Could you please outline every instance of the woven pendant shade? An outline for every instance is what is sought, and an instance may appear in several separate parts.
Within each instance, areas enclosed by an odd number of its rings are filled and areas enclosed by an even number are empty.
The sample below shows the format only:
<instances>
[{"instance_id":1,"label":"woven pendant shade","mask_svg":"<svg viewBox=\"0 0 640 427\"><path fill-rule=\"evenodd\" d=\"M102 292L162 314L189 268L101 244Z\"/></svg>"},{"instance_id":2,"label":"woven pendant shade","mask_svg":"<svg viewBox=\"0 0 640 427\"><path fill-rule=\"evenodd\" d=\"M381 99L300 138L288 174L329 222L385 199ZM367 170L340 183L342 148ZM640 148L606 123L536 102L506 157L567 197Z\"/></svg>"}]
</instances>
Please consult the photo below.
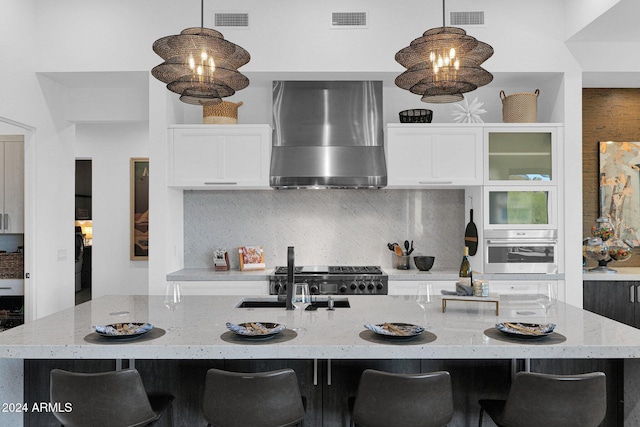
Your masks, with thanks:
<instances>
[{"instance_id":1,"label":"woven pendant shade","mask_svg":"<svg viewBox=\"0 0 640 427\"><path fill-rule=\"evenodd\" d=\"M223 60L217 62L215 67L203 66L207 69L202 75L194 74L190 68L181 57L174 57L152 69L152 75L162 82L166 83L169 90L182 95L187 88L192 95L182 100L187 103L199 105L203 103L190 99L195 96L203 98L204 103L210 104L216 97L220 103L222 98L230 96L237 91L246 88L249 84L249 79ZM206 94L215 95L211 97ZM197 93L202 95L193 95Z\"/></svg>"},{"instance_id":2,"label":"woven pendant shade","mask_svg":"<svg viewBox=\"0 0 640 427\"><path fill-rule=\"evenodd\" d=\"M166 84L170 91L180 94L180 101L195 105L213 105L221 103L223 98L233 95L236 91L246 88L249 84L249 79L236 69L250 62L250 55L245 49L225 39L223 35L218 31L201 26L184 29L179 35L166 36L155 41L153 45L153 51L166 61L152 69L151 73L156 78Z\"/></svg>"},{"instance_id":3,"label":"woven pendant shade","mask_svg":"<svg viewBox=\"0 0 640 427\"><path fill-rule=\"evenodd\" d=\"M175 57L186 57L191 54L198 55L204 50L216 60L224 60L234 68L238 68L246 64L250 61L250 55L245 49L225 39L221 33L212 29L200 27L192 27L184 30L178 35L167 36L155 41L153 45L153 50L157 54L164 60L168 60Z\"/></svg>"},{"instance_id":4,"label":"woven pendant shade","mask_svg":"<svg viewBox=\"0 0 640 427\"><path fill-rule=\"evenodd\" d=\"M494 50L491 46L468 35L464 29L444 26L444 0L443 2L443 27L433 28L424 32L422 36L413 40L408 47L402 49L396 53L395 60L408 69L395 79L395 84L399 87L421 96L422 102L435 103L446 103L462 101L464 93L470 92L493 81L493 76L480 65L494 54Z\"/></svg>"}]
</instances>

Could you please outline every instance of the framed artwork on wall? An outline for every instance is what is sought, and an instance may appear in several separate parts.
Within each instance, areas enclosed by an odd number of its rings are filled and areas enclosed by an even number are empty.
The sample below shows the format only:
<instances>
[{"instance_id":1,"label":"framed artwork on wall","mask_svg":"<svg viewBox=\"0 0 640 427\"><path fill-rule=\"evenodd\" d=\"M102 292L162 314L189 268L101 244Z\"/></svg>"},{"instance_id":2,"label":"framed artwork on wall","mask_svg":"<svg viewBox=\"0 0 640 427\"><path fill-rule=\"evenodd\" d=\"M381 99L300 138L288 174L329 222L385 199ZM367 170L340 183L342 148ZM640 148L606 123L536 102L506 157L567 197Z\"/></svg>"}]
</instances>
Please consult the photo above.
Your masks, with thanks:
<instances>
[{"instance_id":1,"label":"framed artwork on wall","mask_svg":"<svg viewBox=\"0 0 640 427\"><path fill-rule=\"evenodd\" d=\"M130 163L130 260L148 260L148 242L149 194L149 158L131 158Z\"/></svg>"},{"instance_id":2,"label":"framed artwork on wall","mask_svg":"<svg viewBox=\"0 0 640 427\"><path fill-rule=\"evenodd\" d=\"M599 143L599 198L600 216L609 219L615 230L614 239L620 239L635 246L640 245L640 142L624 142L604 141Z\"/></svg>"}]
</instances>

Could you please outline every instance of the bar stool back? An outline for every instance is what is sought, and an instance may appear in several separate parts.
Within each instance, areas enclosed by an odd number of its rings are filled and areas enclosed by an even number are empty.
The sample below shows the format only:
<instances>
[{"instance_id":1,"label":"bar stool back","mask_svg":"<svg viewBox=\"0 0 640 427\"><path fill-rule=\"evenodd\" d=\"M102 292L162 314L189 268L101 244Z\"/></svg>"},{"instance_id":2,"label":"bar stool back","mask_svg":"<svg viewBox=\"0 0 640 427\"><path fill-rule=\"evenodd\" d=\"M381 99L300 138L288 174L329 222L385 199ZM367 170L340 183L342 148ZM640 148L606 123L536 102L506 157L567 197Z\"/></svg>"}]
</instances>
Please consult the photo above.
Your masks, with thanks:
<instances>
[{"instance_id":1,"label":"bar stool back","mask_svg":"<svg viewBox=\"0 0 640 427\"><path fill-rule=\"evenodd\" d=\"M242 373L225 371L212 368L207 371L203 403L203 415L209 426L222 427L279 427L300 425L306 415L295 372L291 368L259 373Z\"/></svg>"},{"instance_id":2,"label":"bar stool back","mask_svg":"<svg viewBox=\"0 0 640 427\"><path fill-rule=\"evenodd\" d=\"M352 412L352 425L367 427L387 427L391 426L414 427L443 427L453 418L453 400L450 374L445 371L415 374L397 374L368 369L362 373Z\"/></svg>"},{"instance_id":3,"label":"bar stool back","mask_svg":"<svg viewBox=\"0 0 640 427\"><path fill-rule=\"evenodd\" d=\"M70 372L59 369L53 369L50 374L50 399L52 404L59 404L53 415L66 427L138 427L150 425L159 419L168 408L170 412L174 396L167 394L147 395L138 371L134 369L130 369L97 373L80 373Z\"/></svg>"},{"instance_id":4,"label":"bar stool back","mask_svg":"<svg viewBox=\"0 0 640 427\"><path fill-rule=\"evenodd\" d=\"M575 375L555 375L526 372L517 372L506 400L485 399L479 401L481 408L480 413L479 426L482 426L482 416L485 411L499 427L587 427L600 425L606 414L606 384L605 373L597 372Z\"/></svg>"}]
</instances>

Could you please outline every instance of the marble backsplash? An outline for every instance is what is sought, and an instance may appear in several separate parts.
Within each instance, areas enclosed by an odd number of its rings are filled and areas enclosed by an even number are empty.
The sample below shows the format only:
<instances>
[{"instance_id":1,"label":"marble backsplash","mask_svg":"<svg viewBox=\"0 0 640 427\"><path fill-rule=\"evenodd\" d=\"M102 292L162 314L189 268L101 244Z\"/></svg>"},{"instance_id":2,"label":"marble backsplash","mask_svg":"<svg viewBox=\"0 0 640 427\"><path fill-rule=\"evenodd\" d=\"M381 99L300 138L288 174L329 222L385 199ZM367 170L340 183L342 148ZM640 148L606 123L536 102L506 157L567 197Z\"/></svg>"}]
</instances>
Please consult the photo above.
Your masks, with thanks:
<instances>
[{"instance_id":1,"label":"marble backsplash","mask_svg":"<svg viewBox=\"0 0 640 427\"><path fill-rule=\"evenodd\" d=\"M414 255L430 255L436 257L433 269L458 269L462 254L465 224L464 190L281 190L277 191L184 191L184 268L213 268L212 252L219 248L229 251L231 269L239 269L238 246L259 245L263 247L267 268L286 265L287 246L295 246L296 265L378 265L389 269L392 264L392 254L387 247L388 242L414 241Z\"/></svg>"}]
</instances>

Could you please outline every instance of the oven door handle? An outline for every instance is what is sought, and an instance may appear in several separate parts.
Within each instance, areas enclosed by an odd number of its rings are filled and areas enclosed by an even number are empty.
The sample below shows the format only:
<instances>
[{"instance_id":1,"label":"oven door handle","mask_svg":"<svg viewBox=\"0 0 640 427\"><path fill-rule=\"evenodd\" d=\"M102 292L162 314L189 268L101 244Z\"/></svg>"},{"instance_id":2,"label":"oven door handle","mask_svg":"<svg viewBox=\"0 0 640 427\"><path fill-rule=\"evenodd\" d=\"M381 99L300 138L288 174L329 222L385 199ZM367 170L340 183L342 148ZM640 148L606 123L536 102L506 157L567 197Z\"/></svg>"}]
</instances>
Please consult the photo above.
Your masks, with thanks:
<instances>
[{"instance_id":1,"label":"oven door handle","mask_svg":"<svg viewBox=\"0 0 640 427\"><path fill-rule=\"evenodd\" d=\"M504 244L521 246L526 245L544 245L551 244L555 245L559 241L555 240L539 240L531 239L529 240L487 240L486 243L489 244Z\"/></svg>"}]
</instances>

